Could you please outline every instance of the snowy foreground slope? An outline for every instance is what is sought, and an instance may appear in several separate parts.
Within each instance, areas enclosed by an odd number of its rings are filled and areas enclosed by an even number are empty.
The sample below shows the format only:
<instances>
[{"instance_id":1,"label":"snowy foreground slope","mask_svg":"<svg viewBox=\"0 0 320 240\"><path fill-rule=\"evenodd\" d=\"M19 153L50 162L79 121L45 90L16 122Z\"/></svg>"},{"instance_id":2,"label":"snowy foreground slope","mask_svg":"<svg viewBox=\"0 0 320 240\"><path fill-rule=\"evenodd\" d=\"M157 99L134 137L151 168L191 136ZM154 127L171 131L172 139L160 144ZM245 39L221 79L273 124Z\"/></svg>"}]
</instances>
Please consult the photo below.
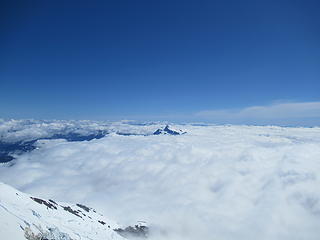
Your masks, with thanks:
<instances>
[{"instance_id":1,"label":"snowy foreground slope","mask_svg":"<svg viewBox=\"0 0 320 240\"><path fill-rule=\"evenodd\" d=\"M46 200L30 196L19 191L7 185L0 183L0 238L4 240L41 240L46 239L51 240L94 239L98 240L103 239L124 239L112 229L117 229L118 225L114 222L104 217L93 209L88 208L83 205L72 205L65 203L56 202L52 200Z\"/></svg>"},{"instance_id":2,"label":"snowy foreground slope","mask_svg":"<svg viewBox=\"0 0 320 240\"><path fill-rule=\"evenodd\" d=\"M118 221L126 226L141 220L147 222L150 227L150 239L183 240L244 240L253 239L268 240L272 239L291 240L318 240L320 235L320 128L290 128L271 126L227 126L169 125L173 129L181 129L186 134L176 135L161 134L151 135L161 127L164 131L165 124L132 125L128 123L117 123L106 125L97 123L57 122L38 123L31 122L28 128L20 122L5 122L2 128L2 141L18 139L34 139L33 132L43 136L55 133L54 125L62 131L65 125L72 126L67 130L90 133L93 129L97 130L105 129L108 133L103 138L86 141L68 141L64 139L44 139L36 141L34 150L16 155L11 165L3 164L0 168L0 181L13 186L21 191L46 199L52 199L63 202L82 203L99 210L102 214Z\"/></svg>"}]
</instances>

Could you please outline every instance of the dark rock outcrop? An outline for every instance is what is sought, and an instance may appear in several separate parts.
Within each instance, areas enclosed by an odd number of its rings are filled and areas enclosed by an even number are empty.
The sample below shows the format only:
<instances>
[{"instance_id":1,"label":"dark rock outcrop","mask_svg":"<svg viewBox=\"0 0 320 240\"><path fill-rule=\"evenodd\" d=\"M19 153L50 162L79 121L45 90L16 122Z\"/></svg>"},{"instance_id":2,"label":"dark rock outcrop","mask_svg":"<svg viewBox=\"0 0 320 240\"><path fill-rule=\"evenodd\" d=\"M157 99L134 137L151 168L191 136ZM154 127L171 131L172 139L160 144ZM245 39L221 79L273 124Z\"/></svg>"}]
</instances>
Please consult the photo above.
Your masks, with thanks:
<instances>
[{"instance_id":1,"label":"dark rock outcrop","mask_svg":"<svg viewBox=\"0 0 320 240\"><path fill-rule=\"evenodd\" d=\"M118 234L126 238L147 238L148 236L149 229L147 226L143 225L139 224L141 225L135 225L134 227L130 226L127 227L123 229L122 228L114 229Z\"/></svg>"},{"instance_id":2,"label":"dark rock outcrop","mask_svg":"<svg viewBox=\"0 0 320 240\"><path fill-rule=\"evenodd\" d=\"M165 134L172 135L181 135L187 133L181 130L174 130L169 128L169 125L167 125L163 128L160 128L156 130L153 134L154 135L163 135L161 134L167 135Z\"/></svg>"}]
</instances>

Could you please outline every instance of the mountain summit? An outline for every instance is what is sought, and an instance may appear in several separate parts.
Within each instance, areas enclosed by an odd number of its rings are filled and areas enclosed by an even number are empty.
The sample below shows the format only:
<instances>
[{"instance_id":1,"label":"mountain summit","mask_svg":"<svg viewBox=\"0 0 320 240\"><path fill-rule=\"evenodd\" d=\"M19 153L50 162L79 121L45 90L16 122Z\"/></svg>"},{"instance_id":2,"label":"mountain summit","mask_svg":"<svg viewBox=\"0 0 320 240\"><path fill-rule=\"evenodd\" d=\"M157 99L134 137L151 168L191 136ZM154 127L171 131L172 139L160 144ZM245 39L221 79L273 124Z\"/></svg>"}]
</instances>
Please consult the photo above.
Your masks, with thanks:
<instances>
[{"instance_id":1,"label":"mountain summit","mask_svg":"<svg viewBox=\"0 0 320 240\"><path fill-rule=\"evenodd\" d=\"M169 125L167 125L163 128L160 128L156 130L153 134L154 135L181 135L187 133L183 131L179 129L179 130L170 129Z\"/></svg>"}]
</instances>

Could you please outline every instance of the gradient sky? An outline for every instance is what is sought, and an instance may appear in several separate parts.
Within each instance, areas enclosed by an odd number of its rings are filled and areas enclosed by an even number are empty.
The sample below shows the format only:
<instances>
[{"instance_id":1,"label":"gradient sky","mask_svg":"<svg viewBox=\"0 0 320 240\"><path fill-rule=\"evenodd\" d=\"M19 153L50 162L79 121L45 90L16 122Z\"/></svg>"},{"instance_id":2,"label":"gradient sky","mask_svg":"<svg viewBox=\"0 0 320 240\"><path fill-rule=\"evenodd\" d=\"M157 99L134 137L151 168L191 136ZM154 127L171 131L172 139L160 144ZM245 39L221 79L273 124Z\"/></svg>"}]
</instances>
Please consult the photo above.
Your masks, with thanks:
<instances>
[{"instance_id":1,"label":"gradient sky","mask_svg":"<svg viewBox=\"0 0 320 240\"><path fill-rule=\"evenodd\" d=\"M307 103L320 101L320 1L297 0L207 1L124 1L9 1L0 5L0 118L110 119L124 118L151 119L163 118L184 120L188 116L206 111L237 109L245 109L252 106L269 106L279 102Z\"/></svg>"}]
</instances>

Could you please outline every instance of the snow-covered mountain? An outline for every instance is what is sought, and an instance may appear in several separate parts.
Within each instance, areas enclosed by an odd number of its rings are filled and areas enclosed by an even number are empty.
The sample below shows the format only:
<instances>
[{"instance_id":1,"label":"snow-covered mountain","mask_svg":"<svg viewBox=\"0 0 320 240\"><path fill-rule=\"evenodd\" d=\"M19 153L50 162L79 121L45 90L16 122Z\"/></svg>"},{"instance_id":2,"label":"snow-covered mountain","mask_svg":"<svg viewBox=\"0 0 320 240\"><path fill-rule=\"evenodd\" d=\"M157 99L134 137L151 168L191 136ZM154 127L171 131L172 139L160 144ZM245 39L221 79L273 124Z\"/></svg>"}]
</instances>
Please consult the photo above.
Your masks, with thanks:
<instances>
[{"instance_id":1,"label":"snow-covered mountain","mask_svg":"<svg viewBox=\"0 0 320 240\"><path fill-rule=\"evenodd\" d=\"M187 133L183 131L184 130L178 129L174 129L169 127L169 125L166 125L165 127L157 129L153 134L154 135L179 135Z\"/></svg>"},{"instance_id":2,"label":"snow-covered mountain","mask_svg":"<svg viewBox=\"0 0 320 240\"><path fill-rule=\"evenodd\" d=\"M125 239L120 235L128 236L136 231L138 236L145 236L145 232L146 226L142 226L130 227L123 229L114 221L107 218L97 212L96 210L81 204L72 204L57 202L53 200L41 199L21 192L5 184L0 182L0 238L4 240L59 240L74 240L78 239L87 240L117 240Z\"/></svg>"}]
</instances>

